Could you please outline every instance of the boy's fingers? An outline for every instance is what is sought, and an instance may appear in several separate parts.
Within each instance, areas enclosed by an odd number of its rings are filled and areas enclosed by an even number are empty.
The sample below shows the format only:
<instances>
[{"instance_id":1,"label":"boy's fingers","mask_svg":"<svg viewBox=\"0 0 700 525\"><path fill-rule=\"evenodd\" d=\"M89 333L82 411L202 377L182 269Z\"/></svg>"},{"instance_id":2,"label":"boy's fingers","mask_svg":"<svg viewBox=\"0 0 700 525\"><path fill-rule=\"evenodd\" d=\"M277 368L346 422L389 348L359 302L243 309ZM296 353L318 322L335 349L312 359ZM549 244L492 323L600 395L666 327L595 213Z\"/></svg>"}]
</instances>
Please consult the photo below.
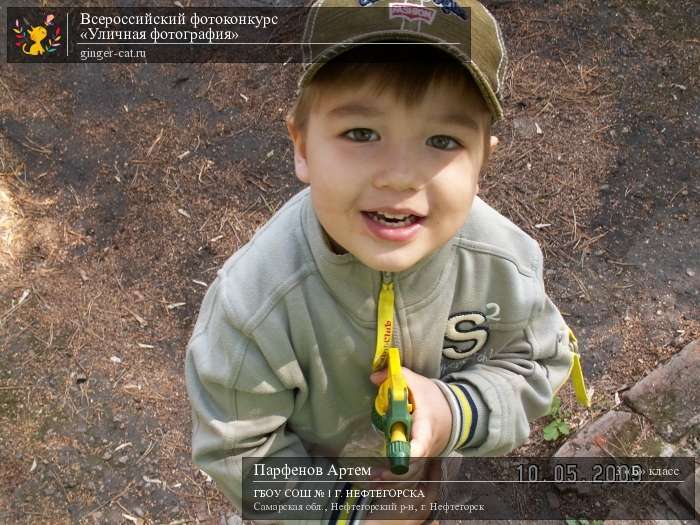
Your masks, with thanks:
<instances>
[{"instance_id":1,"label":"boy's fingers","mask_svg":"<svg viewBox=\"0 0 700 525\"><path fill-rule=\"evenodd\" d=\"M425 457L427 454L427 445L430 441L430 432L428 426L422 420L418 419L419 420L414 419L414 423L412 429L412 433L410 445L411 445L411 457Z\"/></svg>"},{"instance_id":2,"label":"boy's fingers","mask_svg":"<svg viewBox=\"0 0 700 525\"><path fill-rule=\"evenodd\" d=\"M387 373L386 368L382 370L377 372L375 372L370 375L370 379L374 384L378 385L382 383L386 378L387 377Z\"/></svg>"},{"instance_id":3,"label":"boy's fingers","mask_svg":"<svg viewBox=\"0 0 700 525\"><path fill-rule=\"evenodd\" d=\"M378 384L385 380L387 376L388 372L387 368L374 372L370 375L370 379L373 383ZM416 374L411 370L405 367L402 367L402 371L405 378L408 383L410 383L412 379Z\"/></svg>"}]
</instances>

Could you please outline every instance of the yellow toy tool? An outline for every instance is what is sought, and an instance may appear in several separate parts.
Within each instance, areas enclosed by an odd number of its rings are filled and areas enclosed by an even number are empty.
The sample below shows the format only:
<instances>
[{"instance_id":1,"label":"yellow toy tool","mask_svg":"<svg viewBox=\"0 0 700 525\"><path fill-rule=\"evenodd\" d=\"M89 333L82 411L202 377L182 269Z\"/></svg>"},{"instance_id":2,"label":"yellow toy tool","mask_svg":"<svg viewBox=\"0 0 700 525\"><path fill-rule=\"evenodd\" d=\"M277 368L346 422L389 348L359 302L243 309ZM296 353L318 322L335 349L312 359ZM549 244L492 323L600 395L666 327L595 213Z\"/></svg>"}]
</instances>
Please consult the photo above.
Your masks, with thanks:
<instances>
[{"instance_id":1,"label":"yellow toy tool","mask_svg":"<svg viewBox=\"0 0 700 525\"><path fill-rule=\"evenodd\" d=\"M386 454L389 459L391 471L395 474L403 474L409 469L410 455L410 447L409 438L411 433L413 405L409 389L402 373L399 351L397 347L390 347L388 355L388 374L386 379L380 386L379 391L374 403L372 414L372 421L375 427L384 433L386 441Z\"/></svg>"},{"instance_id":2,"label":"yellow toy tool","mask_svg":"<svg viewBox=\"0 0 700 525\"><path fill-rule=\"evenodd\" d=\"M393 306L394 300L393 283L387 279L382 284L378 304L378 324L376 350L373 362L373 371L381 370L388 361L388 375L379 388L372 410L372 422L377 429L384 433L386 454L389 459L391 472L395 474L403 474L408 470L410 461L410 438L412 422L413 403L411 394L402 372L399 348L391 346L393 331Z\"/></svg>"}]
</instances>

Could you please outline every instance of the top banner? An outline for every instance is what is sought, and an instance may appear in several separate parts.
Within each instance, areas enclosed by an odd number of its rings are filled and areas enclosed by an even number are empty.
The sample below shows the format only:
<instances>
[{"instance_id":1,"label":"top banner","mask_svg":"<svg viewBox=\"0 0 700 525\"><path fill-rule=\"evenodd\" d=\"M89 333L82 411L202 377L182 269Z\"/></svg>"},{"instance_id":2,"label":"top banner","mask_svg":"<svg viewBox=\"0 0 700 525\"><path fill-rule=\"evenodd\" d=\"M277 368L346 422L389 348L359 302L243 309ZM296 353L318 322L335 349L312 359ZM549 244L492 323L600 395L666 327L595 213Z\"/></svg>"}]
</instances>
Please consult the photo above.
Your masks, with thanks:
<instances>
[{"instance_id":1,"label":"top banner","mask_svg":"<svg viewBox=\"0 0 700 525\"><path fill-rule=\"evenodd\" d=\"M469 56L470 37L469 10L443 1L420 5L405 1L389 3L387 7L362 8L368 0L358 0L358 7L222 7L206 8L150 7L67 7L7 7L7 61L11 63L96 62L137 63L200 63L204 62L239 63L303 63L318 55L320 50L357 38L367 38L363 28L376 26L378 22L395 26L393 33L408 31L414 34L429 33L436 14L439 10L450 15L450 38L446 45L457 46ZM325 33L321 42L309 27L320 15L335 20L338 28L337 41ZM386 38L367 45L414 46L419 43Z\"/></svg>"}]
</instances>

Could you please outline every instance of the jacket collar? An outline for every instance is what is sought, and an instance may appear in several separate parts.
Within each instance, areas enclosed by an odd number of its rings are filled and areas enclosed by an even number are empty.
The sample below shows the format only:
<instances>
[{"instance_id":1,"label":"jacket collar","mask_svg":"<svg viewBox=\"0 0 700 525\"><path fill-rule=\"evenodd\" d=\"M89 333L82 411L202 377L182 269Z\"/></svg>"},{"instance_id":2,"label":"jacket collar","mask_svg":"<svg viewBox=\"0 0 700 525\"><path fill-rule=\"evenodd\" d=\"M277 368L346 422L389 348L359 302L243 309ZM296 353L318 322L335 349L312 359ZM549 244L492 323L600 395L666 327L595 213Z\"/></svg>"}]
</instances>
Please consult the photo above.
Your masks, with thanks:
<instances>
[{"instance_id":1,"label":"jacket collar","mask_svg":"<svg viewBox=\"0 0 700 525\"><path fill-rule=\"evenodd\" d=\"M376 305L382 278L381 272L369 268L350 253L339 255L331 250L325 233L317 218L311 202L310 193L307 187L302 203L301 217L303 229L314 261L322 278L330 293L347 311L349 315L368 326L376 323ZM396 309L410 307L419 303L434 295L446 281L452 266L454 245L452 239L450 242L419 262L410 269L392 274L396 291Z\"/></svg>"}]
</instances>

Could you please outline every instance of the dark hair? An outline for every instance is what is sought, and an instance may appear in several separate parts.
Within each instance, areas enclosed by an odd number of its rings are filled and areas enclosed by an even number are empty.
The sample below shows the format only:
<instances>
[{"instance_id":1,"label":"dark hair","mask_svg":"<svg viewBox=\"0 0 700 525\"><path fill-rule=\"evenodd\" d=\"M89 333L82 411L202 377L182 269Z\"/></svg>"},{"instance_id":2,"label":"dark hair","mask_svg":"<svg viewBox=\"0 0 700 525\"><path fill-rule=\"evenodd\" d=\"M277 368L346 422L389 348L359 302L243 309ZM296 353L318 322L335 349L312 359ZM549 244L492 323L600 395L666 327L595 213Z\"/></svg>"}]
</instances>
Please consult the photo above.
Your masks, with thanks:
<instances>
[{"instance_id":1,"label":"dark hair","mask_svg":"<svg viewBox=\"0 0 700 525\"><path fill-rule=\"evenodd\" d=\"M348 89L369 83L378 95L388 89L403 103L410 107L422 102L431 84L443 82L457 87L466 92L475 90L481 95L475 82L466 68L451 56L432 45L405 45L393 46L365 44L354 48L340 55L321 67L309 84L303 88L287 116L299 130L305 130L311 110L318 101L322 93L338 89ZM483 101L484 111L488 112L488 105ZM490 117L486 128L490 134Z\"/></svg>"}]
</instances>

